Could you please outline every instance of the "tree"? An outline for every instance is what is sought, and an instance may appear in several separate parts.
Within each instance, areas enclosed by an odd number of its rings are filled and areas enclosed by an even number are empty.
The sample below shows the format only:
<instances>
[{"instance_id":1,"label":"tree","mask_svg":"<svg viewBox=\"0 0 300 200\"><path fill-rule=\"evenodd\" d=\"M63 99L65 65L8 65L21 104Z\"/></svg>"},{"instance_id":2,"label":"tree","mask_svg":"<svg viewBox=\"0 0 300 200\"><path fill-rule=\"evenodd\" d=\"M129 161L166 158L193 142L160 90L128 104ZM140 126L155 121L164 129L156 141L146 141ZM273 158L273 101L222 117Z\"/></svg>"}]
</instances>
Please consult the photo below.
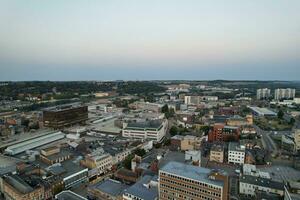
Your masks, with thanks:
<instances>
[{"instance_id":1,"label":"tree","mask_svg":"<svg viewBox=\"0 0 300 200\"><path fill-rule=\"evenodd\" d=\"M135 150L134 153L135 154L141 157L143 157L146 153L147 152L143 149L142 149L139 148Z\"/></svg>"},{"instance_id":2,"label":"tree","mask_svg":"<svg viewBox=\"0 0 300 200\"><path fill-rule=\"evenodd\" d=\"M167 104L166 104L161 108L161 112L166 114L167 113L169 112L169 109Z\"/></svg>"},{"instance_id":3,"label":"tree","mask_svg":"<svg viewBox=\"0 0 300 200\"><path fill-rule=\"evenodd\" d=\"M171 127L169 133L170 131L171 136L177 135L178 133L178 128L175 126L173 126Z\"/></svg>"},{"instance_id":4,"label":"tree","mask_svg":"<svg viewBox=\"0 0 300 200\"><path fill-rule=\"evenodd\" d=\"M290 125L294 125L295 121L294 117L293 119L292 117L289 122Z\"/></svg>"},{"instance_id":5,"label":"tree","mask_svg":"<svg viewBox=\"0 0 300 200\"><path fill-rule=\"evenodd\" d=\"M200 129L200 131L204 133L204 135L207 135L210 129L210 126L202 126Z\"/></svg>"},{"instance_id":6,"label":"tree","mask_svg":"<svg viewBox=\"0 0 300 200\"><path fill-rule=\"evenodd\" d=\"M284 112L281 110L279 110L279 112L277 114L278 119L282 119L284 115Z\"/></svg>"},{"instance_id":7,"label":"tree","mask_svg":"<svg viewBox=\"0 0 300 200\"><path fill-rule=\"evenodd\" d=\"M127 156L123 162L123 166L127 169L131 170L131 160L135 157L133 156L135 155L131 154Z\"/></svg>"}]
</instances>

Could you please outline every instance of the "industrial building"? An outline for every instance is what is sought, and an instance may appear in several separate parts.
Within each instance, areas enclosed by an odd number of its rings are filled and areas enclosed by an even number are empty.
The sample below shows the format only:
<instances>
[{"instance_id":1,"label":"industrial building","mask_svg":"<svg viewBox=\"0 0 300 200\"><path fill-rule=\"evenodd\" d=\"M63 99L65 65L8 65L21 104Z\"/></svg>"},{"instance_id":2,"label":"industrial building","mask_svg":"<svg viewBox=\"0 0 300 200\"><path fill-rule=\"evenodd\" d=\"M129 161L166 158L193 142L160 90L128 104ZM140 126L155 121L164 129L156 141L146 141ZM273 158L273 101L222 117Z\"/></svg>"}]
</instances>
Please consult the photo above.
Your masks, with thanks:
<instances>
[{"instance_id":1,"label":"industrial building","mask_svg":"<svg viewBox=\"0 0 300 200\"><path fill-rule=\"evenodd\" d=\"M262 108L254 106L250 106L249 109L252 111L253 115L258 116L268 116L270 117L278 115L274 112L266 108Z\"/></svg>"},{"instance_id":2,"label":"industrial building","mask_svg":"<svg viewBox=\"0 0 300 200\"><path fill-rule=\"evenodd\" d=\"M7 147L5 150L5 153L11 155L15 155L37 147L45 145L64 138L65 136L65 134L60 131L56 132L52 132L48 134L45 134L39 137L35 137L35 138L18 143Z\"/></svg>"}]
</instances>

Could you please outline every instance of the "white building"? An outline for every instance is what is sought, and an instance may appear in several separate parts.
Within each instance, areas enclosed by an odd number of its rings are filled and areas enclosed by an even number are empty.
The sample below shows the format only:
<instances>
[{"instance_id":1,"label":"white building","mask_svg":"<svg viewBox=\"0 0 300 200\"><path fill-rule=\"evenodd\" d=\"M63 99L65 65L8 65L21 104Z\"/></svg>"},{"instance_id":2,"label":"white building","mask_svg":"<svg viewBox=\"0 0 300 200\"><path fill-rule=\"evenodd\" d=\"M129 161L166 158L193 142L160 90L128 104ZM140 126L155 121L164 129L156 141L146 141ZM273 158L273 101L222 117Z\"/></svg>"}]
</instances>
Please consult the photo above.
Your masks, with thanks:
<instances>
[{"instance_id":1,"label":"white building","mask_svg":"<svg viewBox=\"0 0 300 200\"><path fill-rule=\"evenodd\" d=\"M262 88L264 89L258 89L257 92L257 99L259 100L264 99L268 99L270 96L271 90L267 88Z\"/></svg>"},{"instance_id":2,"label":"white building","mask_svg":"<svg viewBox=\"0 0 300 200\"><path fill-rule=\"evenodd\" d=\"M129 106L132 107L133 107L133 108L147 111L160 112L162 107L165 105L163 104L153 103L141 101L138 101L133 103Z\"/></svg>"},{"instance_id":3,"label":"white building","mask_svg":"<svg viewBox=\"0 0 300 200\"><path fill-rule=\"evenodd\" d=\"M239 190L240 194L251 196L255 196L255 192L258 191L263 191L269 193L277 194L283 196L284 194L284 184L280 182L272 181L274 180L259 177L247 175L244 175L240 177L240 179Z\"/></svg>"},{"instance_id":4,"label":"white building","mask_svg":"<svg viewBox=\"0 0 300 200\"><path fill-rule=\"evenodd\" d=\"M259 177L269 179L271 178L269 173L268 172L264 172L257 169L256 166L257 165L245 164L243 166L243 175L247 175Z\"/></svg>"},{"instance_id":5,"label":"white building","mask_svg":"<svg viewBox=\"0 0 300 200\"><path fill-rule=\"evenodd\" d=\"M125 123L123 124L122 135L123 137L135 139L152 140L156 142L158 142L162 141L162 140L166 134L168 126L168 120L154 120L150 121L132 123Z\"/></svg>"},{"instance_id":6,"label":"white building","mask_svg":"<svg viewBox=\"0 0 300 200\"><path fill-rule=\"evenodd\" d=\"M216 96L185 96L184 103L188 105L199 105L201 102L206 101L218 101L218 97Z\"/></svg>"},{"instance_id":7,"label":"white building","mask_svg":"<svg viewBox=\"0 0 300 200\"><path fill-rule=\"evenodd\" d=\"M245 158L245 146L240 145L237 143L231 142L229 143L228 152L228 163L235 164L244 164Z\"/></svg>"},{"instance_id":8,"label":"white building","mask_svg":"<svg viewBox=\"0 0 300 200\"><path fill-rule=\"evenodd\" d=\"M274 96L275 100L293 99L295 98L295 89L287 88L285 89L277 89L275 90L275 94Z\"/></svg>"}]
</instances>

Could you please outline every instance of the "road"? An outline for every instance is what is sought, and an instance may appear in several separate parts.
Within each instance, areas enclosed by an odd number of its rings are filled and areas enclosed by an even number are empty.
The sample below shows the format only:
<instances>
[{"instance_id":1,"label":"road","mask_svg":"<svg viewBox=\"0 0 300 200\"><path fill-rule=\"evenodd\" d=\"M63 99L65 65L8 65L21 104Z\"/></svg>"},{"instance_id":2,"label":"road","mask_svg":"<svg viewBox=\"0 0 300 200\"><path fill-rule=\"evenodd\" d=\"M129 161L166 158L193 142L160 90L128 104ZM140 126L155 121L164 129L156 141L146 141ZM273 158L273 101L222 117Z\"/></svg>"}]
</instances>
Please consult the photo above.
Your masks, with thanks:
<instances>
[{"instance_id":1,"label":"road","mask_svg":"<svg viewBox=\"0 0 300 200\"><path fill-rule=\"evenodd\" d=\"M254 125L255 130L256 128L257 134L262 136L262 142L265 149L275 155L276 154L278 153L278 148L277 146L271 137L270 138L271 131L265 131L259 128L258 126Z\"/></svg>"}]
</instances>

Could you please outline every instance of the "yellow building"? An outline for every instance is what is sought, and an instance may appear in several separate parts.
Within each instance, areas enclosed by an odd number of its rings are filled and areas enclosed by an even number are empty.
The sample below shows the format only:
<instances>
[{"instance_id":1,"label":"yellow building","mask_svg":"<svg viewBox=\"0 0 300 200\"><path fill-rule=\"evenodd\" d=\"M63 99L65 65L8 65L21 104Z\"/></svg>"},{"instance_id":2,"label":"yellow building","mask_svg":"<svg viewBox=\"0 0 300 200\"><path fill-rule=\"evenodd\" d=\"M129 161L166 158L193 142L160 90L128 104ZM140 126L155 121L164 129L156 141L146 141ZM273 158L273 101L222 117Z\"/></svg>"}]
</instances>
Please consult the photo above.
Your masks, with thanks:
<instances>
[{"instance_id":1,"label":"yellow building","mask_svg":"<svg viewBox=\"0 0 300 200\"><path fill-rule=\"evenodd\" d=\"M224 149L222 145L213 145L210 151L210 156L209 160L212 161L220 163L223 163L224 161Z\"/></svg>"}]
</instances>

